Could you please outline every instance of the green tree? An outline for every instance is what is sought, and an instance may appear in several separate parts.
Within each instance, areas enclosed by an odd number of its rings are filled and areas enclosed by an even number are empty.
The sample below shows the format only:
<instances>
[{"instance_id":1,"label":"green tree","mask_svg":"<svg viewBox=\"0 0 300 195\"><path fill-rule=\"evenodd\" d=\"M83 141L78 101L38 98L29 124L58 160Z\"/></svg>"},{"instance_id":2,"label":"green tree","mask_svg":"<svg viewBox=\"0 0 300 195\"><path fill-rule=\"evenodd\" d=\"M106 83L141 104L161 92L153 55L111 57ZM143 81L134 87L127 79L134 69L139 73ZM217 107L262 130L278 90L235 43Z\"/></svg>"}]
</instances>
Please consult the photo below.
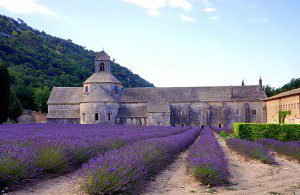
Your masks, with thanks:
<instances>
[{"instance_id":1,"label":"green tree","mask_svg":"<svg viewBox=\"0 0 300 195\"><path fill-rule=\"evenodd\" d=\"M35 91L34 96L34 100L36 107L44 113L46 113L48 108L47 106L47 102L50 95L50 89L48 87L45 87L41 88L37 88Z\"/></svg>"},{"instance_id":2,"label":"green tree","mask_svg":"<svg viewBox=\"0 0 300 195\"><path fill-rule=\"evenodd\" d=\"M10 99L10 89L9 74L7 69L3 63L1 59L0 60L0 98L0 124L1 124L7 120L8 116L9 107Z\"/></svg>"},{"instance_id":3,"label":"green tree","mask_svg":"<svg viewBox=\"0 0 300 195\"><path fill-rule=\"evenodd\" d=\"M22 114L23 110L23 108L19 100L16 96L15 92L11 89L10 96L10 103L8 115L9 118L15 120L15 122L17 118Z\"/></svg>"}]
</instances>

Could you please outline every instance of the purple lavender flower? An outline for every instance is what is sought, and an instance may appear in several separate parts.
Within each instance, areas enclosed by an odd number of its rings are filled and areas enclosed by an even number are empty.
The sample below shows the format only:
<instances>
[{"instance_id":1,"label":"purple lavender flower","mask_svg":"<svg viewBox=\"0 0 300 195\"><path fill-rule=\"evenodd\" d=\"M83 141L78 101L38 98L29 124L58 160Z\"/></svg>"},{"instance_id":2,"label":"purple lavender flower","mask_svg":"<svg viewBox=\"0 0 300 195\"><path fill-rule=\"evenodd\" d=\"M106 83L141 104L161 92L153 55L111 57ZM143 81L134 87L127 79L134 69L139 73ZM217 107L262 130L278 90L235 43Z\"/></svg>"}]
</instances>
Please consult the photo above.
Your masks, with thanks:
<instances>
[{"instance_id":1,"label":"purple lavender flower","mask_svg":"<svg viewBox=\"0 0 300 195\"><path fill-rule=\"evenodd\" d=\"M226 143L229 147L231 149L235 151L241 155L245 158L248 159L248 158L253 159L257 159L261 161L262 163L271 164L276 164L274 157L274 154L269 151L263 144L259 143L236 138L229 138Z\"/></svg>"},{"instance_id":2,"label":"purple lavender flower","mask_svg":"<svg viewBox=\"0 0 300 195\"><path fill-rule=\"evenodd\" d=\"M256 142L262 143L264 146L277 153L283 155L296 159L300 162L300 141L296 141L282 142L274 139L264 138L259 140Z\"/></svg>"},{"instance_id":3,"label":"purple lavender flower","mask_svg":"<svg viewBox=\"0 0 300 195\"><path fill-rule=\"evenodd\" d=\"M220 185L228 183L229 179L228 163L226 159L222 149L216 139L212 131L209 127L205 127L199 139L192 147L189 151L188 156L186 159L188 170L192 173L195 178L205 185L213 186Z\"/></svg>"}]
</instances>

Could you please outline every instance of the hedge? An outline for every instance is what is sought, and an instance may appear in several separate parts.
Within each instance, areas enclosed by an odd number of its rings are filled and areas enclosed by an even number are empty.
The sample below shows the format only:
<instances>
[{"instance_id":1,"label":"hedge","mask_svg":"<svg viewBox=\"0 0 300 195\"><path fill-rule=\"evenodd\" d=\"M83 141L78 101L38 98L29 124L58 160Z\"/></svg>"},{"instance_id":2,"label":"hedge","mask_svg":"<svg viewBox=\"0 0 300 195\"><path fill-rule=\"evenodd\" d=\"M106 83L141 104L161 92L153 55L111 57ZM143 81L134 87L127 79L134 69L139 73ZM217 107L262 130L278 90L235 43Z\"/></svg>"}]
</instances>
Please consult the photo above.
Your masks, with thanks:
<instances>
[{"instance_id":1,"label":"hedge","mask_svg":"<svg viewBox=\"0 0 300 195\"><path fill-rule=\"evenodd\" d=\"M262 138L272 138L281 141L296 141L300 140L300 124L276 124L254 123L235 123L234 126L234 131L235 137L252 141L255 141Z\"/></svg>"}]
</instances>

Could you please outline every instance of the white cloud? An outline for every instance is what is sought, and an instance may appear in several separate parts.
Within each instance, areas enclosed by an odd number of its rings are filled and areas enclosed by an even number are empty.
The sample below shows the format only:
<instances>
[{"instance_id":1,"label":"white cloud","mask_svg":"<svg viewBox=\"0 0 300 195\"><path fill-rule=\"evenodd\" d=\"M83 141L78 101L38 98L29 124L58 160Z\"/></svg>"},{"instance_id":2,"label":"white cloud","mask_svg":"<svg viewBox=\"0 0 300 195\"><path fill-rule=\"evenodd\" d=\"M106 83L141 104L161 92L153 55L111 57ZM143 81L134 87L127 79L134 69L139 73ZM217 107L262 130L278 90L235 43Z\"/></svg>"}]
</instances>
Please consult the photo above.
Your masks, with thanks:
<instances>
[{"instance_id":1,"label":"white cloud","mask_svg":"<svg viewBox=\"0 0 300 195\"><path fill-rule=\"evenodd\" d=\"M185 14L181 14L179 15L178 16L180 21L186 22L190 22L193 23L197 20L194 18L189 16L183 15Z\"/></svg>"},{"instance_id":2,"label":"white cloud","mask_svg":"<svg viewBox=\"0 0 300 195\"><path fill-rule=\"evenodd\" d=\"M208 19L212 20L218 20L219 18L219 16L213 16Z\"/></svg>"},{"instance_id":3,"label":"white cloud","mask_svg":"<svg viewBox=\"0 0 300 195\"><path fill-rule=\"evenodd\" d=\"M192 9L193 6L192 5L189 1L185 0L120 0L127 3L130 3L143 8L146 9L148 14L152 16L159 16L160 14L159 8L160 9L166 7L180 8L184 10L188 10Z\"/></svg>"},{"instance_id":4,"label":"white cloud","mask_svg":"<svg viewBox=\"0 0 300 195\"><path fill-rule=\"evenodd\" d=\"M193 6L192 5L191 3L185 0L168 0L168 2L169 6L173 7L177 7L185 10L191 10Z\"/></svg>"},{"instance_id":5,"label":"white cloud","mask_svg":"<svg viewBox=\"0 0 300 195\"><path fill-rule=\"evenodd\" d=\"M216 11L216 9L211 7L207 7L209 8L205 8L203 11L207 13L217 12Z\"/></svg>"},{"instance_id":6,"label":"white cloud","mask_svg":"<svg viewBox=\"0 0 300 195\"><path fill-rule=\"evenodd\" d=\"M40 4L39 4L37 0L0 0L0 7L1 7L11 12L19 14L28 14L37 15L52 16L56 16L56 13L51 10L48 8Z\"/></svg>"}]
</instances>

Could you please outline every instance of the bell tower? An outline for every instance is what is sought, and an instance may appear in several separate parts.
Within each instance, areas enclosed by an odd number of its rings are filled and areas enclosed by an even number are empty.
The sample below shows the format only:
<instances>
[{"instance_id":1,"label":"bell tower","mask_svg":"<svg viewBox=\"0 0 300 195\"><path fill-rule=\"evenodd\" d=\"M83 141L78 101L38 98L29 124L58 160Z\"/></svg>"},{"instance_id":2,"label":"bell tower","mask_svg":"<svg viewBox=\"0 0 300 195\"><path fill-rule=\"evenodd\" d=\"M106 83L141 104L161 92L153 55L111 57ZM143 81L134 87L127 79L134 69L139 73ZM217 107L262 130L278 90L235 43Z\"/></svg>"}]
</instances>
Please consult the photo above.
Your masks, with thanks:
<instances>
[{"instance_id":1,"label":"bell tower","mask_svg":"<svg viewBox=\"0 0 300 195\"><path fill-rule=\"evenodd\" d=\"M95 59L95 73L110 73L111 71L111 62L110 57L103 49L97 56Z\"/></svg>"}]
</instances>

